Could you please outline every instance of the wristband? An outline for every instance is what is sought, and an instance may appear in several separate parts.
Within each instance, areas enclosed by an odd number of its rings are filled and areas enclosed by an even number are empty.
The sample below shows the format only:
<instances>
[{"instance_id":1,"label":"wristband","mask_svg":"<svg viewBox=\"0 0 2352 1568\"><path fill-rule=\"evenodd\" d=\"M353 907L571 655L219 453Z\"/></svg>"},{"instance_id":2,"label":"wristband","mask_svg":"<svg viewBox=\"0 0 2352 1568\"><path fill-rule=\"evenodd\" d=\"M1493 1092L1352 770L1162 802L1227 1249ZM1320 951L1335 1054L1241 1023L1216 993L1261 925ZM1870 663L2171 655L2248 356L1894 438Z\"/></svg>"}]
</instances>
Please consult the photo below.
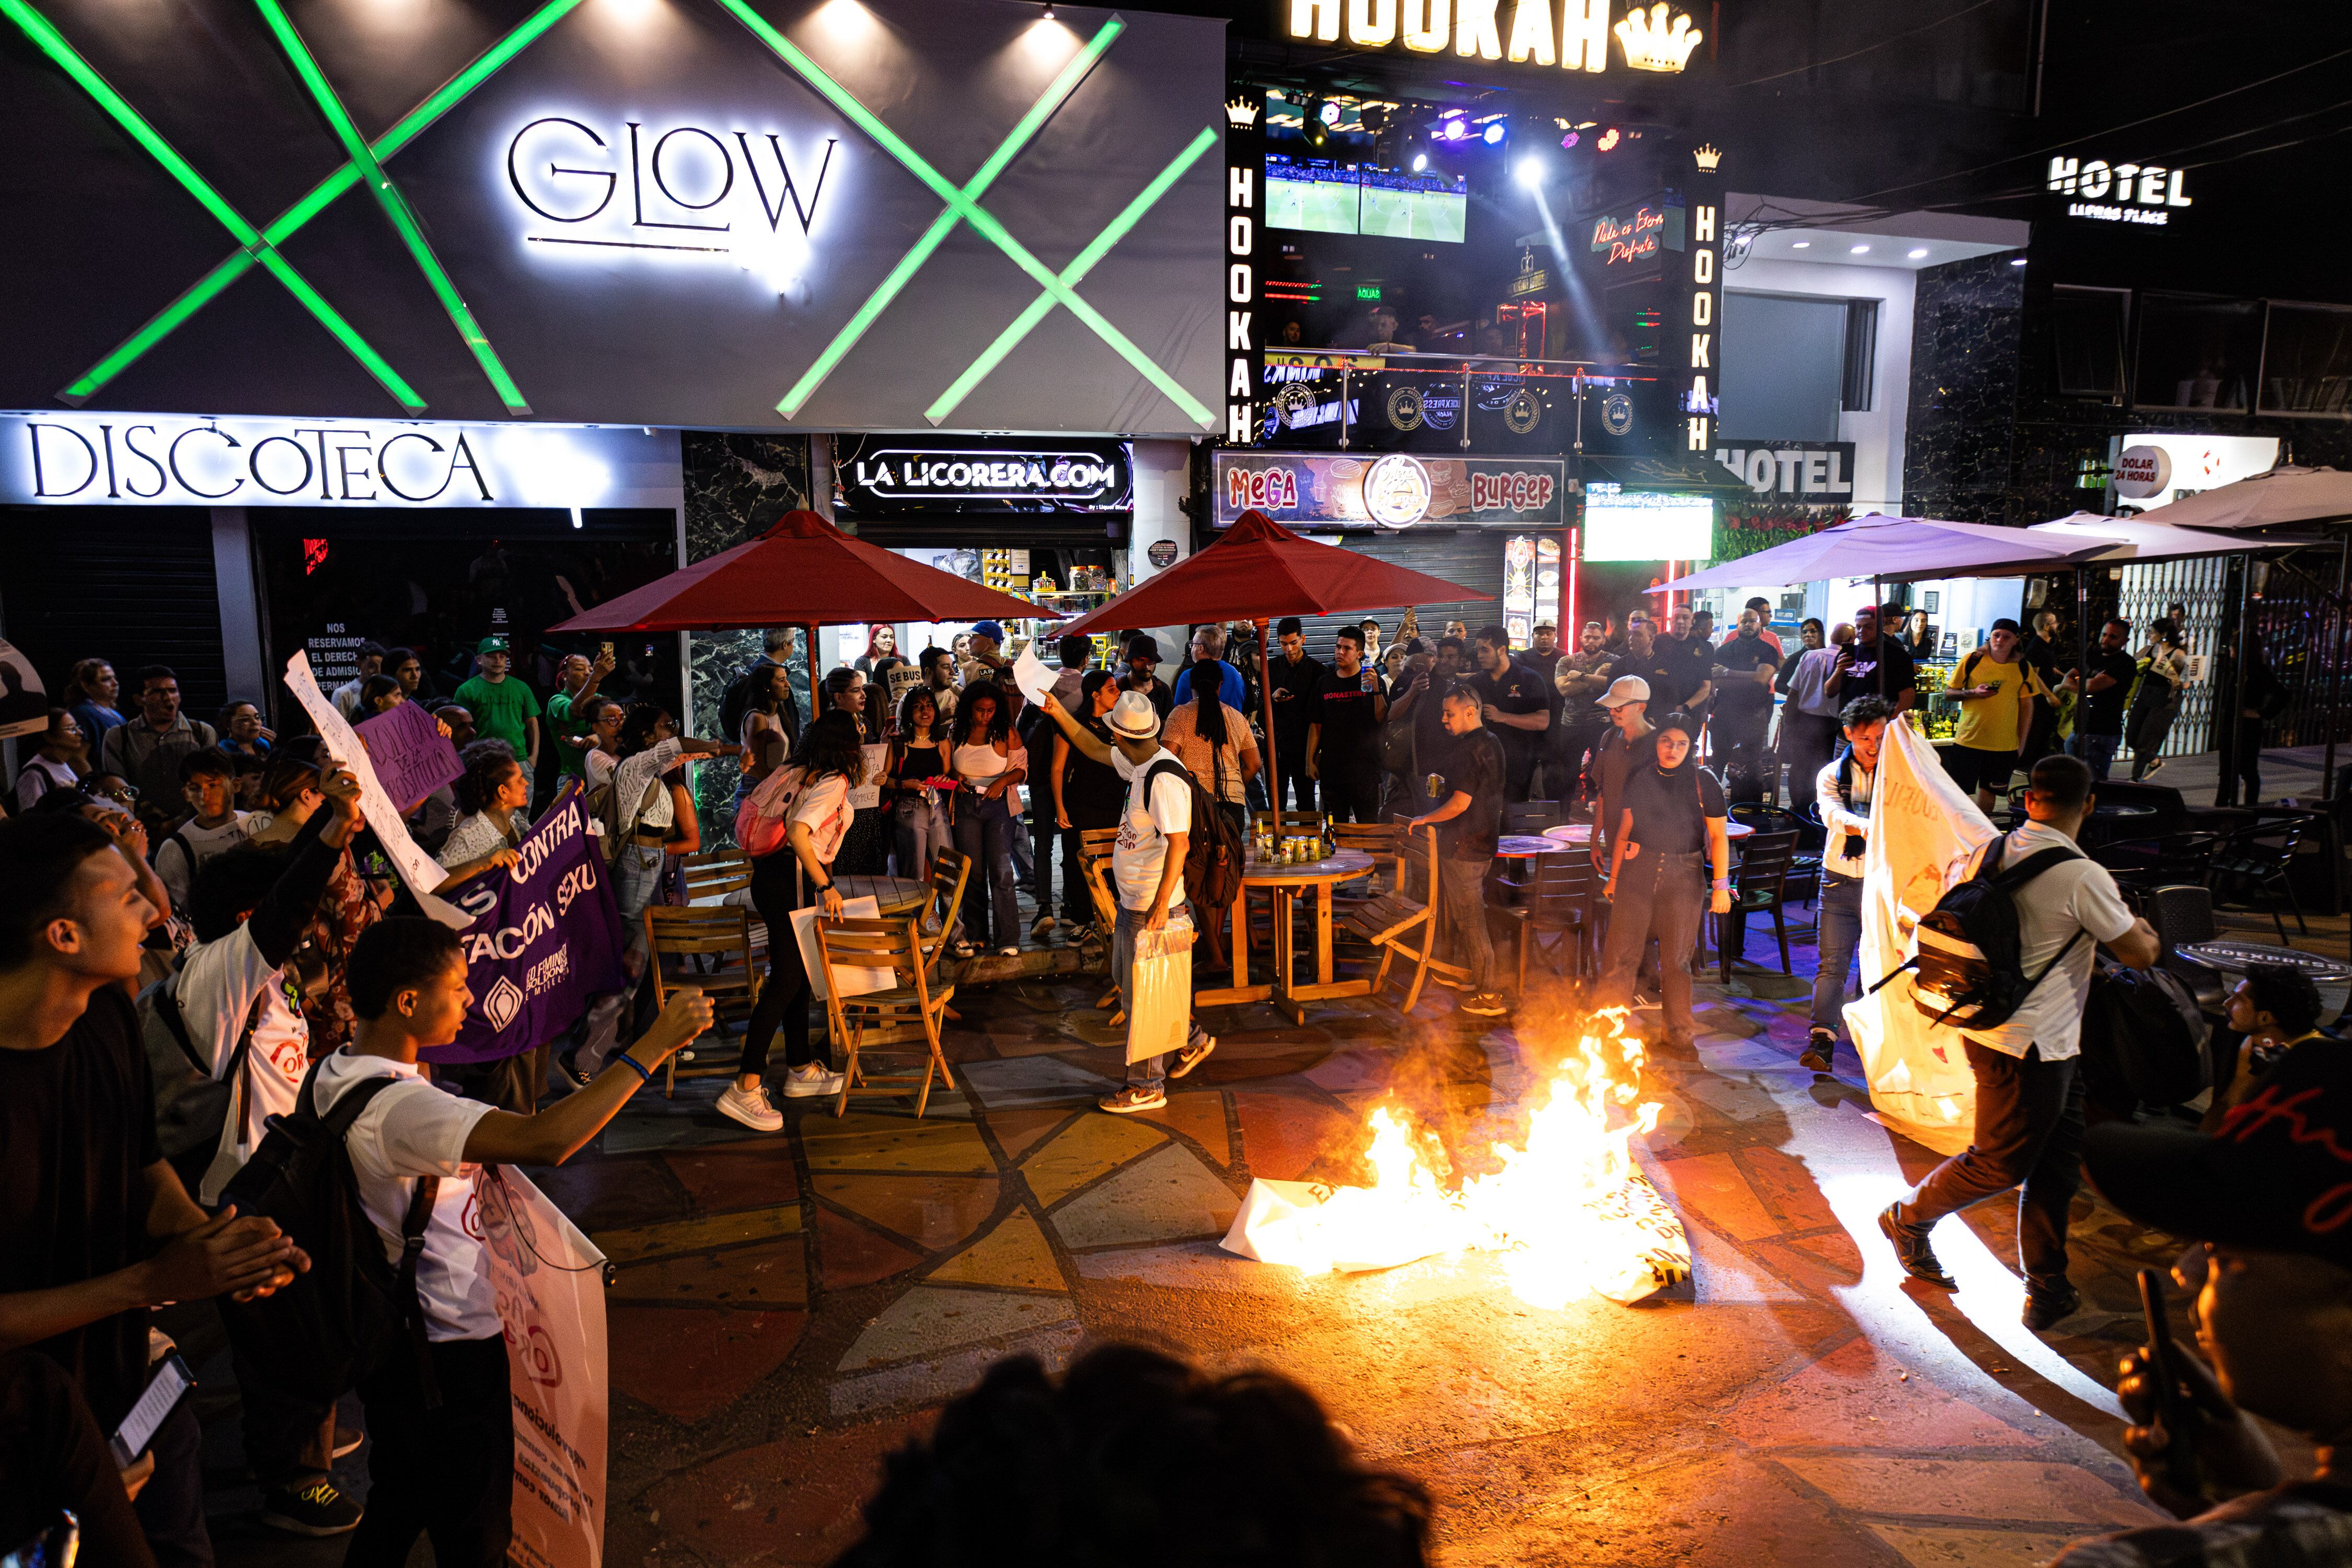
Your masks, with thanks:
<instances>
[{"instance_id":1,"label":"wristband","mask_svg":"<svg viewBox=\"0 0 2352 1568\"><path fill-rule=\"evenodd\" d=\"M637 1071L640 1075L642 1083L649 1084L651 1073L649 1068L639 1062L625 1050L617 1058L618 1061Z\"/></svg>"}]
</instances>

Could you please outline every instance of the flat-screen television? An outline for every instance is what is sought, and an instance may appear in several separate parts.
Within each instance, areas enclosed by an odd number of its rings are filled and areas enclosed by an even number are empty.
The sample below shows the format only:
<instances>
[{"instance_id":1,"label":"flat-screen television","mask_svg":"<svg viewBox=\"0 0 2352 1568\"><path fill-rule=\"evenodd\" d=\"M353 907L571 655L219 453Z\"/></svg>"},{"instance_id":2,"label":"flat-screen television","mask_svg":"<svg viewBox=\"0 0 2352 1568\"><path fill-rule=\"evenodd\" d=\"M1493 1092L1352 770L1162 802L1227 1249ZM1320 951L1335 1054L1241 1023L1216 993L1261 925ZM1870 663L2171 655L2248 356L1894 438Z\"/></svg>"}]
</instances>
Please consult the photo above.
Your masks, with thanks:
<instances>
[{"instance_id":1,"label":"flat-screen television","mask_svg":"<svg viewBox=\"0 0 2352 1568\"><path fill-rule=\"evenodd\" d=\"M1359 233L1359 175L1357 164L1327 159L1306 159L1269 153L1265 160L1265 220L1267 226L1342 234Z\"/></svg>"},{"instance_id":2,"label":"flat-screen television","mask_svg":"<svg viewBox=\"0 0 2352 1568\"><path fill-rule=\"evenodd\" d=\"M1713 558L1715 507L1709 496L1665 492L1623 492L1616 483L1601 480L1588 486L1582 538L1582 558L1588 561L1702 561Z\"/></svg>"},{"instance_id":3,"label":"flat-screen television","mask_svg":"<svg viewBox=\"0 0 2352 1568\"><path fill-rule=\"evenodd\" d=\"M1360 233L1415 240L1456 243L1464 241L1467 211L1466 176L1430 171L1415 172L1364 164L1359 170L1360 184Z\"/></svg>"}]
</instances>

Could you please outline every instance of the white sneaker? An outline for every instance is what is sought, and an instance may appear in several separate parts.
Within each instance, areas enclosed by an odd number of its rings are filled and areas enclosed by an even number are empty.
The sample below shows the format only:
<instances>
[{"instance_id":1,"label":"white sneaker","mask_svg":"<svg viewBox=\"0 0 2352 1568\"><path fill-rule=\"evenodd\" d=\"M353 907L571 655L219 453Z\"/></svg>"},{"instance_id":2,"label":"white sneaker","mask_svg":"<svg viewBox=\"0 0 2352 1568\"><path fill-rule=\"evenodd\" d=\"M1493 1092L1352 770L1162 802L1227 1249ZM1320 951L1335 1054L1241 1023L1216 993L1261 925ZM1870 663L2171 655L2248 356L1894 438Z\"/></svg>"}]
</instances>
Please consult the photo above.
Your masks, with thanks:
<instances>
[{"instance_id":1,"label":"white sneaker","mask_svg":"<svg viewBox=\"0 0 2352 1568\"><path fill-rule=\"evenodd\" d=\"M1021 950L1015 945L1004 945L996 949L998 955L1005 957L1018 957Z\"/></svg>"},{"instance_id":2,"label":"white sneaker","mask_svg":"<svg viewBox=\"0 0 2352 1568\"><path fill-rule=\"evenodd\" d=\"M788 1098L808 1098L837 1095L842 1089L845 1075L828 1070L819 1064L812 1062L803 1067L788 1069L782 1093Z\"/></svg>"},{"instance_id":3,"label":"white sneaker","mask_svg":"<svg viewBox=\"0 0 2352 1568\"><path fill-rule=\"evenodd\" d=\"M784 1118L770 1104L764 1084L758 1084L748 1089L731 1083L718 1099L717 1108L723 1115L756 1131L772 1132L782 1130Z\"/></svg>"}]
</instances>

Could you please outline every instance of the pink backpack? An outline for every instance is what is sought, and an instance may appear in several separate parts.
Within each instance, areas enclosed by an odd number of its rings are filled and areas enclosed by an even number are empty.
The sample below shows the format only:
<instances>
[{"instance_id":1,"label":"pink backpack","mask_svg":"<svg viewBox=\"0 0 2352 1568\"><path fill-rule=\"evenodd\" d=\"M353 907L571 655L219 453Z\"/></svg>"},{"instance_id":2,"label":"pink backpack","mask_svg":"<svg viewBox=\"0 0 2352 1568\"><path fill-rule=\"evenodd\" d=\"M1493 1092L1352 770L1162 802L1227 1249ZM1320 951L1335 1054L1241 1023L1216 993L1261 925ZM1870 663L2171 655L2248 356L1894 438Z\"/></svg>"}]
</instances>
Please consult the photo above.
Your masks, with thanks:
<instances>
[{"instance_id":1,"label":"pink backpack","mask_svg":"<svg viewBox=\"0 0 2352 1568\"><path fill-rule=\"evenodd\" d=\"M788 840L788 814L803 780L804 769L795 767L780 770L761 782L738 807L731 832L738 847L748 858L761 858L783 849Z\"/></svg>"}]
</instances>

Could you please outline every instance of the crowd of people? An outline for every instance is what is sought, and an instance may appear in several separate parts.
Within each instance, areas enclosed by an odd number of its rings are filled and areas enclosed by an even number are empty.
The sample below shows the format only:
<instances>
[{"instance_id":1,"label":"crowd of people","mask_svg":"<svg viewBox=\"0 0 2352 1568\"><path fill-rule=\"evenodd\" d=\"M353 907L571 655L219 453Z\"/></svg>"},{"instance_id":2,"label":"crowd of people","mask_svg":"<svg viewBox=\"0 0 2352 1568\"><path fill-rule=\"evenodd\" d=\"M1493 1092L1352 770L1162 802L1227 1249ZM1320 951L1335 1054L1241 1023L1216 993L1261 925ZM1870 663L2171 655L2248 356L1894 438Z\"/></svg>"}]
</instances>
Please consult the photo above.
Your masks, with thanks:
<instances>
[{"instance_id":1,"label":"crowd of people","mask_svg":"<svg viewBox=\"0 0 2352 1568\"><path fill-rule=\"evenodd\" d=\"M878 627L859 660L823 672L812 718L794 689L797 638L780 629L725 693L717 738L690 738L662 703L609 693L611 647L558 657L544 703L493 635L446 701L431 698L414 650L369 647L331 700L353 721L425 704L459 758L455 784L400 806L405 831L444 868L439 895L513 865L535 809L574 779L605 840L625 979L564 1034L488 1067L423 1069L418 1054L452 1042L472 1003L459 942L392 875L350 767L314 735L276 732L251 700L193 720L170 668L78 663L11 790L0 846L0 1118L12 1179L0 1204L0 1405L48 1492L75 1505L100 1562L207 1563L194 1416L182 1401L121 1473L102 1447L173 1352L149 1319L159 1303L216 1300L229 1342L263 1521L301 1535L352 1534L349 1562L399 1564L421 1533L446 1563L503 1562L514 1429L498 1319L464 1215L483 1166L561 1163L713 1019L690 984L653 1011L642 913L682 894L680 867L719 815L748 857L771 969L716 1109L770 1133L785 1120L771 1099L838 1095L844 1084L815 1042L793 912L843 910L837 876L890 869L918 879L950 847L971 862L950 943L965 959L1022 952L1018 888L1033 893L1028 941L1099 939L1123 991L1155 933L1196 930L1211 968L1225 961L1218 918L1188 884L1200 846L1269 805L1434 830L1437 903L1466 979L1458 1007L1475 1018L1507 1014L1484 904L1507 805L1533 799L1590 804L1606 922L1597 1005L1657 994L1665 1050L1693 1044L1690 952L1700 919L1729 909L1728 806L1788 790L1823 832L1820 955L1805 1066L1831 1070L1862 921L1861 871L1886 729L1916 703L1916 628L1887 636L1874 609L1785 648L1758 602L1719 639L1703 611L1583 625L1571 649L1547 625L1522 651L1497 627L1339 626L1326 665L1294 618L1276 623L1265 668L1243 627L1196 626L1173 662L1150 635L1058 640L1049 690L1024 694L996 623L905 659ZM2074 840L2126 732L2140 774L2160 745L2185 669L2176 622L2140 638L2110 621L2086 672L2068 667L2046 616L2030 635L2004 621L1948 679L1963 711L1944 766L1990 807L2022 769L2025 822L1987 851L1981 876L2034 862L2014 889L2028 996L2011 1016L1964 1037L1979 1107L1973 1142L1885 1209L1880 1224L1913 1278L1950 1288L1927 1237L1940 1216L2016 1187L2029 1324L2048 1329L2081 1305L2066 1274L2068 1215L2087 1148L2104 1189L2210 1246L2198 1268L2218 1368L2189 1378L2229 1509L2325 1532L2348 1516L2336 1493L2284 1485L2232 1402L2323 1432L2344 1405L2284 1387L2243 1303L2273 1291L2315 1363L2337 1363L2352 1321L2352 1259L2341 1256L2342 1184L2324 1184L2352 1095L2303 976L2257 970L2231 1003L2232 1057L2195 1146L2085 1135L2079 1039L2095 948L2144 968L2158 942ZM278 1128L337 1108L357 1202L421 1333L354 1373L373 1447L365 1510L339 1491L331 1467L358 1439L267 1327L273 1297L336 1288L310 1249L236 1199ZM1302 1390L1204 1381L1178 1365L1111 1360L1081 1365L1062 1390L1005 1370L969 1398L971 1412L1131 1384L1158 1405L1313 1410ZM1420 1561L1426 1499L1332 1452L1313 1466L1376 1560ZM918 1479L971 1441L951 1415L876 1498L863 1561L902 1561L933 1495ZM1166 1050L1135 1059L1103 1110L1150 1111L1217 1047L1190 1016ZM2157 1467L2168 1438L2144 1366L2126 1386L2134 1453ZM1098 931L1081 835L1108 830L1113 918ZM731 801L698 796L686 769L697 759L740 764ZM2226 1213L2178 1174L2199 1161L2244 1189ZM2127 1536L2070 1557L2078 1566L2152 1560ZM38 1521L0 1512L0 1543ZM2302 1222L2276 1211L2308 1185Z\"/></svg>"}]
</instances>

